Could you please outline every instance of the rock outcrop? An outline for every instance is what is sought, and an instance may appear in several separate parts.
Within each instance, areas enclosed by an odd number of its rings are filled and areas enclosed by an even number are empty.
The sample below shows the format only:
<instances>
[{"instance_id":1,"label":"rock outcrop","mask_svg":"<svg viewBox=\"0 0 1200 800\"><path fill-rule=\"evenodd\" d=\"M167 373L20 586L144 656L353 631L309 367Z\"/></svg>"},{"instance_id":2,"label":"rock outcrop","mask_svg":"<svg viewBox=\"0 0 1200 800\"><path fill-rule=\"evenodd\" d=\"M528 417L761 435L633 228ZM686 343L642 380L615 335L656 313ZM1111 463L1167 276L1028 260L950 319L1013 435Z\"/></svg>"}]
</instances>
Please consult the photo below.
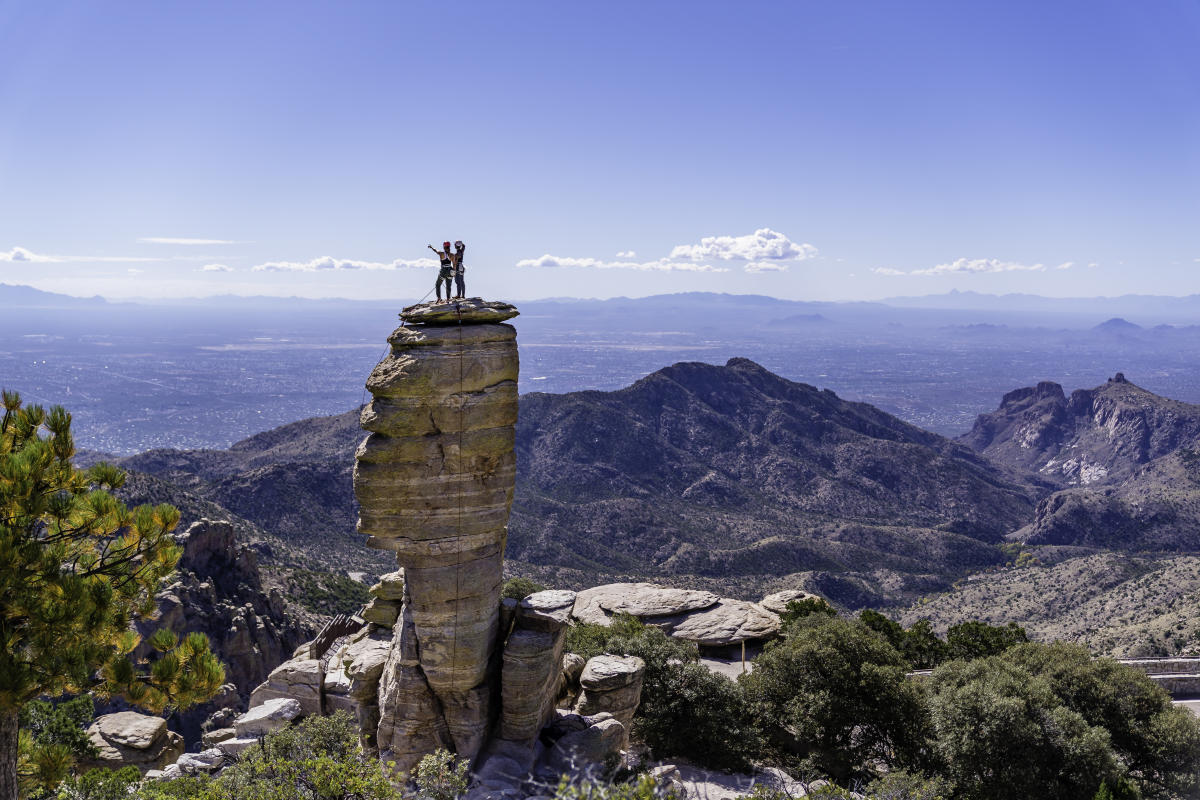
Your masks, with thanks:
<instances>
[{"instance_id":1,"label":"rock outcrop","mask_svg":"<svg viewBox=\"0 0 1200 800\"><path fill-rule=\"evenodd\" d=\"M647 583L616 583L594 587L578 593L572 612L574 618L582 623L609 625L614 614L623 613L637 617L647 624L657 626L674 638L693 643L702 648L723 648L744 643L760 643L778 636L780 626L780 615L791 600L817 596L800 590L787 590L767 596L762 604L720 597L710 592L662 587Z\"/></svg>"},{"instance_id":2,"label":"rock outcrop","mask_svg":"<svg viewBox=\"0 0 1200 800\"><path fill-rule=\"evenodd\" d=\"M287 613L284 597L275 589L264 592L255 551L239 542L231 523L203 518L174 535L183 551L173 581L156 595L156 611L136 623L136 630L144 639L133 655L136 659L150 654L149 634L162 627L182 636L193 631L207 634L213 650L225 666L228 686L216 699L177 715L171 723L191 746L201 739L201 725L207 717L225 708L246 708L252 688L259 684L313 632ZM107 709L119 710L121 705L114 702Z\"/></svg>"},{"instance_id":3,"label":"rock outcrop","mask_svg":"<svg viewBox=\"0 0 1200 800\"><path fill-rule=\"evenodd\" d=\"M507 519L513 496L518 360L515 329L499 322L517 314L512 306L474 301L452 304L429 304L404 310L404 324L390 336L391 351L375 368L366 384L373 398L362 414L362 426L370 433L357 452L353 485L360 505L359 527L372 547L393 550L404 571L404 591L395 626L397 642L382 675L379 745L404 770L429 749L426 744L448 745L458 754L472 760L478 753L495 710L489 707L494 688L488 678L499 631L499 592Z\"/></svg>"},{"instance_id":4,"label":"rock outcrop","mask_svg":"<svg viewBox=\"0 0 1200 800\"><path fill-rule=\"evenodd\" d=\"M617 739L620 748L627 747L633 719L640 702L645 663L638 657L626 656L600 655L590 659L586 664L579 679L582 690L574 709L577 714L587 716L603 713L611 714L623 727L623 735Z\"/></svg>"},{"instance_id":5,"label":"rock outcrop","mask_svg":"<svg viewBox=\"0 0 1200 800\"><path fill-rule=\"evenodd\" d=\"M86 768L101 767L117 769L127 766L135 766L144 774L151 770L160 768L176 760L184 751L184 742L179 734L168 730L166 719L130 711L124 711L98 716L86 731L89 739L99 752L97 757L81 764Z\"/></svg>"},{"instance_id":6,"label":"rock outcrop","mask_svg":"<svg viewBox=\"0 0 1200 800\"><path fill-rule=\"evenodd\" d=\"M306 715L347 711L356 718L364 748L404 774L424 756L443 747L474 764L473 798L524 797L529 780L559 761L572 764L606 759L625 745L640 698L643 663L636 658L598 657L587 663L564 655L566 633L578 600L575 592L550 590L533 593L520 601L500 599L503 551L514 483L517 357L514 329L498 321L516 313L504 304L472 302L405 309L404 324L390 336L391 350L367 381L374 400L362 411L362 425L370 433L357 450L354 482L360 505L360 527L370 546L394 551L400 568L370 588L372 600L359 617L339 617L277 668L253 691L251 711L210 735L209 749L229 755L241 752L250 734L271 730ZM659 589L634 598L618 597L614 609L665 612L720 606L723 601L709 593ZM203 768L208 756L172 766L175 771ZM578 698L573 712L555 707Z\"/></svg>"}]
</instances>

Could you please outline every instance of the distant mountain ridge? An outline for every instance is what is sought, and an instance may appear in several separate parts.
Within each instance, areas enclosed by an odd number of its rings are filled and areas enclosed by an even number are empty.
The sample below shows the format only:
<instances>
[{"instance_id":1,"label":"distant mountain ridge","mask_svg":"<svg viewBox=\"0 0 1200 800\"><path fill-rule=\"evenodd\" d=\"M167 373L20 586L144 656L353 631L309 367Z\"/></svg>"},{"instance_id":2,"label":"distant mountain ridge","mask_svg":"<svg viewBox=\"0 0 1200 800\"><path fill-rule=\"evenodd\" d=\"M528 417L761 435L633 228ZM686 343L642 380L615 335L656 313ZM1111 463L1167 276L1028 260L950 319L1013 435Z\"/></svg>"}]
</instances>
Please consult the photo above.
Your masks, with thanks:
<instances>
[{"instance_id":1,"label":"distant mountain ridge","mask_svg":"<svg viewBox=\"0 0 1200 800\"><path fill-rule=\"evenodd\" d=\"M868 404L845 401L830 391L780 378L752 361L736 358L721 366L685 361L652 373L623 390L522 395L517 432L518 481L508 540L509 563L559 585L576 586L617 578L656 578L750 594L773 583L805 584L851 606L908 600L943 587L970 572L1004 563L1001 542L1178 551L1200 548L1200 407L1159 397L1118 376L1098 387L1067 394L1050 382L1012 391L957 442L911 425ZM353 453L362 436L356 411L305 420L250 437L225 450L154 450L123 460L123 467L150 474L218 506L330 569L380 572L388 567L388 555L366 550L353 526L357 515L351 484Z\"/></svg>"},{"instance_id":2,"label":"distant mountain ridge","mask_svg":"<svg viewBox=\"0 0 1200 800\"><path fill-rule=\"evenodd\" d=\"M1032 518L1035 491L963 445L906 423L867 404L846 402L830 391L788 381L747 360L734 359L724 366L684 362L655 372L622 391L522 395L517 434L518 482L509 535L509 558L564 583L583 585L600 576L673 576L673 580L728 587L761 583L762 575L824 583L825 591L856 602L883 595L910 596L1003 558L994 544ZM366 551L353 527L356 515L350 479L354 449L362 436L355 411L331 417L305 420L251 437L225 450L154 450L123 460L122 466L164 479L223 507L334 568L378 570L386 555Z\"/></svg>"},{"instance_id":3,"label":"distant mountain ridge","mask_svg":"<svg viewBox=\"0 0 1200 800\"><path fill-rule=\"evenodd\" d=\"M960 439L995 461L1011 468L1035 472L1062 489L1040 501L1033 524L1010 535L1031 544L1082 545L1137 549L1186 551L1200 548L1200 406L1160 397L1132 383L1119 373L1099 387L1074 391L1068 398L1058 384L1047 382L1006 393L997 411L980 416L972 430Z\"/></svg>"},{"instance_id":4,"label":"distant mountain ridge","mask_svg":"<svg viewBox=\"0 0 1200 800\"><path fill-rule=\"evenodd\" d=\"M0 307L45 308L57 308L87 306L101 306L110 304L102 296L85 297L42 291L26 285L0 283Z\"/></svg>"}]
</instances>

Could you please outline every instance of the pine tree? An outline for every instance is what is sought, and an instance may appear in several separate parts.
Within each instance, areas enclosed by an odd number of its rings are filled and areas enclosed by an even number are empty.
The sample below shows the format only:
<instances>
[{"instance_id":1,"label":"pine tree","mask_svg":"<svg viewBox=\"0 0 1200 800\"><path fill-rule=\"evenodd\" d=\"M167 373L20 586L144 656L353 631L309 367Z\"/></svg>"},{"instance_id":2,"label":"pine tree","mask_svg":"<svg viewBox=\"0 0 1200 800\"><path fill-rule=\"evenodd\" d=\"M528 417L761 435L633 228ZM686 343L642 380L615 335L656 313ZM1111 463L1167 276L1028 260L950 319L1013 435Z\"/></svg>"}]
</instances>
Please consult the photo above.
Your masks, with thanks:
<instances>
[{"instance_id":1,"label":"pine tree","mask_svg":"<svg viewBox=\"0 0 1200 800\"><path fill-rule=\"evenodd\" d=\"M130 621L153 610L155 593L161 580L173 571L181 553L170 534L180 518L178 511L169 505L126 507L105 490L121 487L125 475L112 465L98 464L86 470L74 469L70 414L60 407L23 406L18 393L2 392L4 412L0 424L0 800L18 800L18 713L33 699L89 692L102 699L116 695L154 712L187 707L212 697L224 681L224 671L203 635L192 634L179 641L170 631L158 630L149 640L154 656L135 662L132 656L140 641Z\"/></svg>"}]
</instances>

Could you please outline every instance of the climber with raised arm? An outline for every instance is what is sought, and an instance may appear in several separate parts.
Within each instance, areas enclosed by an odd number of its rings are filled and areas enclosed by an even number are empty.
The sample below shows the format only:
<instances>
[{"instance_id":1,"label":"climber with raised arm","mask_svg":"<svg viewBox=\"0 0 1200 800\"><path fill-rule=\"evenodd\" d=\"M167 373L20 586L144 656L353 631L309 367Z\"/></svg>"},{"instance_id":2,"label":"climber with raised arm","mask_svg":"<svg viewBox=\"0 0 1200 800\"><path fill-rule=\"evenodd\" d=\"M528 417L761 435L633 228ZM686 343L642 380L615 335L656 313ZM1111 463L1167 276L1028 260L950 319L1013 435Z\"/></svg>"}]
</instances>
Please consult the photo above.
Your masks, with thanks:
<instances>
[{"instance_id":1,"label":"climber with raised arm","mask_svg":"<svg viewBox=\"0 0 1200 800\"><path fill-rule=\"evenodd\" d=\"M463 261L465 249L465 245L460 239L454 242L455 251L454 256L454 276L456 288L455 298L459 299L465 299L465 267Z\"/></svg>"},{"instance_id":2,"label":"climber with raised arm","mask_svg":"<svg viewBox=\"0 0 1200 800\"><path fill-rule=\"evenodd\" d=\"M443 242L443 250L439 251L431 245L427 245L440 259L440 269L435 284L435 290L438 303L442 302L441 288L444 280L446 291L446 301L451 300L451 282L454 275L454 265L450 242Z\"/></svg>"}]
</instances>

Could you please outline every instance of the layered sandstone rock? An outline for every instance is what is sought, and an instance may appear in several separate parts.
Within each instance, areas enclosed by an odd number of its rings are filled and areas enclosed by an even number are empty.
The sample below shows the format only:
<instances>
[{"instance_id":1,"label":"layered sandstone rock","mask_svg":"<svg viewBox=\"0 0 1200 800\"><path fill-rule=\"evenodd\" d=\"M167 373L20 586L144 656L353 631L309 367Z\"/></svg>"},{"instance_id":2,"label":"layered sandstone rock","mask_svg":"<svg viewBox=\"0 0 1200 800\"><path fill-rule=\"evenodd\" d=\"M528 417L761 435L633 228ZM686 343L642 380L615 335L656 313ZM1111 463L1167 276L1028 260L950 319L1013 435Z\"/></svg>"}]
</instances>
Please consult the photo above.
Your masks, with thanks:
<instances>
[{"instance_id":1,"label":"layered sandstone rock","mask_svg":"<svg viewBox=\"0 0 1200 800\"><path fill-rule=\"evenodd\" d=\"M369 535L369 546L394 550L405 574L393 646L381 680L379 750L404 770L435 746L448 746L467 759L476 757L495 711L488 707L493 688L487 679L497 641L502 558L515 475L514 428L516 420L518 359L514 328L491 321L515 315L515 309L503 304L463 303L446 319L446 303L434 313L424 307L407 308L402 318L430 322L399 327L390 337L391 351L374 369L366 385L374 398L362 413L361 424L369 433L356 455L355 490L360 506L359 530ZM380 612L396 600L377 593Z\"/></svg>"},{"instance_id":2,"label":"layered sandstone rock","mask_svg":"<svg viewBox=\"0 0 1200 800\"><path fill-rule=\"evenodd\" d=\"M502 705L498 735L503 740L531 745L542 729L553 717L561 685L564 643L571 610L575 601L575 593L568 591L543 591L530 595L520 602L513 631L508 637L502 660Z\"/></svg>"},{"instance_id":3,"label":"layered sandstone rock","mask_svg":"<svg viewBox=\"0 0 1200 800\"><path fill-rule=\"evenodd\" d=\"M645 664L642 659L632 656L601 655L592 658L586 664L580 677L581 693L575 706L575 713L586 716L607 712L623 725L623 735L618 741L622 748L627 746L633 718L640 703Z\"/></svg>"}]
</instances>

